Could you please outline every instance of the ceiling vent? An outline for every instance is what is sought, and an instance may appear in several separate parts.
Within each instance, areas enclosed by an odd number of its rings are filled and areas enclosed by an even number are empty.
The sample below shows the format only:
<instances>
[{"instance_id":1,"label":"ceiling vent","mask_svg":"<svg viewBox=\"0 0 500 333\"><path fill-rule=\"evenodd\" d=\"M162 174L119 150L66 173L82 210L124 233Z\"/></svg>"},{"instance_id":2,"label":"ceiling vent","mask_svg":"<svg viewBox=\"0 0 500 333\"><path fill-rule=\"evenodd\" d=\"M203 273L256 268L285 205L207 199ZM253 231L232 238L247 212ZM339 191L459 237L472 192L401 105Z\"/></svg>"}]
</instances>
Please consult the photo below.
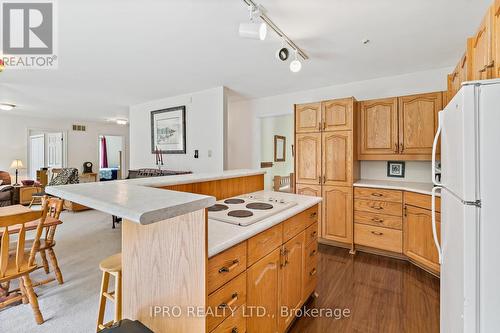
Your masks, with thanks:
<instances>
[{"instance_id":1,"label":"ceiling vent","mask_svg":"<svg viewBox=\"0 0 500 333\"><path fill-rule=\"evenodd\" d=\"M74 125L76 124L72 125L73 131L86 131L86 126L84 125Z\"/></svg>"}]
</instances>

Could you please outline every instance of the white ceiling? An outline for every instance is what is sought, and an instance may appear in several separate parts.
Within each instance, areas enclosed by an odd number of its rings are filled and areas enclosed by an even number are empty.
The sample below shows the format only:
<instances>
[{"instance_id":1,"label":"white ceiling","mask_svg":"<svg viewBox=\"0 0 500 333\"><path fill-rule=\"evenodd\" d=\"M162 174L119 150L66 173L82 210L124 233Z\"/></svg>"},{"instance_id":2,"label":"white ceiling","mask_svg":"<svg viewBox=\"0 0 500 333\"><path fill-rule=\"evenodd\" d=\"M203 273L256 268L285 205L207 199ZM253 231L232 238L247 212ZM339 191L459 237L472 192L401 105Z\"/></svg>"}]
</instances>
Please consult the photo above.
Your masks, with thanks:
<instances>
[{"instance_id":1,"label":"white ceiling","mask_svg":"<svg viewBox=\"0 0 500 333\"><path fill-rule=\"evenodd\" d=\"M280 43L274 34L264 42L238 38L238 23L247 20L248 14L242 0L58 0L59 36L59 70L5 71L0 74L0 102L10 102L20 105L12 113L77 119L100 120L118 117L127 117L129 105L151 100L223 85L231 89L235 95L245 98L261 97L343 83L455 65L465 48L465 41L476 29L491 0L261 0L269 15L310 57L299 74L290 73L287 64L278 63L274 55ZM368 46L362 45L361 40L368 38L372 41Z\"/></svg>"}]
</instances>

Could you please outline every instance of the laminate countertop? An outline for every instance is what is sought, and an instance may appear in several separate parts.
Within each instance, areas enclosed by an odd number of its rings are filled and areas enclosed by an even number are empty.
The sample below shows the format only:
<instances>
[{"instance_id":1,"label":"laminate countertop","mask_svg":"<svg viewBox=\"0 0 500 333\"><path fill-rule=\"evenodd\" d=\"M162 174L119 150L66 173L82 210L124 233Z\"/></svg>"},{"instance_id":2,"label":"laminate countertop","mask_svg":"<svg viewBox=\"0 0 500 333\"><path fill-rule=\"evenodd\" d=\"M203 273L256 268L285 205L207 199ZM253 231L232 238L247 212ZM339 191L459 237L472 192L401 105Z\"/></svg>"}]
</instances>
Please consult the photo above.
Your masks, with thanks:
<instances>
[{"instance_id":1,"label":"laminate countertop","mask_svg":"<svg viewBox=\"0 0 500 333\"><path fill-rule=\"evenodd\" d=\"M248 226L241 226L210 219L208 219L208 256L211 257L260 233L300 213L322 201L322 197L317 197L278 192L262 191L251 193L266 197L271 196L276 199L284 199L287 201L293 201L298 204L269 217Z\"/></svg>"},{"instance_id":2,"label":"laminate countertop","mask_svg":"<svg viewBox=\"0 0 500 333\"><path fill-rule=\"evenodd\" d=\"M422 194L431 195L431 191L434 186L432 183L414 182L397 181L379 180L372 180L362 179L357 181L352 185L355 187L360 187L375 188L397 190L406 191L418 193ZM439 191L435 195L440 196Z\"/></svg>"},{"instance_id":3,"label":"laminate countertop","mask_svg":"<svg viewBox=\"0 0 500 333\"><path fill-rule=\"evenodd\" d=\"M49 194L107 213L121 217L140 224L149 224L182 215L211 206L215 203L215 198L210 196L160 189L160 187L242 177L264 174L264 171L244 169L245 170L233 170L215 173L196 173L192 174L132 179L112 181L53 186L46 187L45 191Z\"/></svg>"}]
</instances>

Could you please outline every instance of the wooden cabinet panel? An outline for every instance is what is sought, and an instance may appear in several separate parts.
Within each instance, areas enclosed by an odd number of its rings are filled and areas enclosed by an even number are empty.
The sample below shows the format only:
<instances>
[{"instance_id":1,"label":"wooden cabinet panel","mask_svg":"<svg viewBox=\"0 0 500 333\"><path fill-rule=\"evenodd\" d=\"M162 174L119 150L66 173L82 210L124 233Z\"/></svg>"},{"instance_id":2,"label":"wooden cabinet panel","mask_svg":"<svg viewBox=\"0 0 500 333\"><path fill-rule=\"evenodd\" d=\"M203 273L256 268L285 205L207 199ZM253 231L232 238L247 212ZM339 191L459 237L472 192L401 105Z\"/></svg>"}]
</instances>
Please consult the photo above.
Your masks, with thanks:
<instances>
[{"instance_id":1,"label":"wooden cabinet panel","mask_svg":"<svg viewBox=\"0 0 500 333\"><path fill-rule=\"evenodd\" d=\"M247 266L250 266L275 249L282 245L283 241L283 222L273 227L254 236L247 241Z\"/></svg>"},{"instance_id":2,"label":"wooden cabinet panel","mask_svg":"<svg viewBox=\"0 0 500 333\"><path fill-rule=\"evenodd\" d=\"M207 277L208 283L208 293L211 293L241 273L246 270L247 250L247 246L246 242L243 242L213 257L208 260Z\"/></svg>"},{"instance_id":3,"label":"wooden cabinet panel","mask_svg":"<svg viewBox=\"0 0 500 333\"><path fill-rule=\"evenodd\" d=\"M315 223L311 225L304 231L306 231L305 235L306 239L306 244L309 244L313 242L316 242L318 237L318 225L319 224Z\"/></svg>"},{"instance_id":4,"label":"wooden cabinet panel","mask_svg":"<svg viewBox=\"0 0 500 333\"><path fill-rule=\"evenodd\" d=\"M246 320L243 307L240 307L230 315L227 319L216 328L212 333L228 333L247 332L246 327Z\"/></svg>"},{"instance_id":5,"label":"wooden cabinet panel","mask_svg":"<svg viewBox=\"0 0 500 333\"><path fill-rule=\"evenodd\" d=\"M321 107L321 103L312 103L308 104L301 104L295 106L295 129L296 133L300 133L319 132L321 129L321 114L322 116Z\"/></svg>"},{"instance_id":6,"label":"wooden cabinet panel","mask_svg":"<svg viewBox=\"0 0 500 333\"><path fill-rule=\"evenodd\" d=\"M278 320L279 324L280 332L284 332L291 323L295 317L293 310L297 309L302 305L303 287L303 275L304 263L305 241L305 231L304 231L283 245L284 261L283 266L281 269L281 285L280 283L281 291L280 308L283 307L288 309L290 316L282 316L280 315Z\"/></svg>"},{"instance_id":7,"label":"wooden cabinet panel","mask_svg":"<svg viewBox=\"0 0 500 333\"><path fill-rule=\"evenodd\" d=\"M435 133L437 129L438 113L442 108L442 92L409 96L399 97L399 142L400 146L399 153L407 155L426 155L430 159L432 152L432 147Z\"/></svg>"},{"instance_id":8,"label":"wooden cabinet panel","mask_svg":"<svg viewBox=\"0 0 500 333\"><path fill-rule=\"evenodd\" d=\"M403 202L403 192L398 190L391 190L375 188L368 188L356 187L354 190L354 194L356 199L364 199L382 201L398 202L401 203Z\"/></svg>"},{"instance_id":9,"label":"wooden cabinet panel","mask_svg":"<svg viewBox=\"0 0 500 333\"><path fill-rule=\"evenodd\" d=\"M405 221L405 228L404 253L410 258L419 264L435 273L439 273L439 262L438 253L434 242L432 228L432 220L431 211L413 206L406 206ZM440 238L440 214L436 213L437 228L438 234L438 238Z\"/></svg>"},{"instance_id":10,"label":"wooden cabinet panel","mask_svg":"<svg viewBox=\"0 0 500 333\"><path fill-rule=\"evenodd\" d=\"M500 0L496 0L493 6L493 59L494 63L493 76L495 78L500 78Z\"/></svg>"},{"instance_id":11,"label":"wooden cabinet panel","mask_svg":"<svg viewBox=\"0 0 500 333\"><path fill-rule=\"evenodd\" d=\"M395 216L402 216L402 204L398 203L382 201L367 200L361 199L355 199L354 202L354 210L359 211L372 213L379 214L385 214Z\"/></svg>"},{"instance_id":12,"label":"wooden cabinet panel","mask_svg":"<svg viewBox=\"0 0 500 333\"><path fill-rule=\"evenodd\" d=\"M322 192L321 187L320 185L311 185L297 184L296 187L296 193L302 195L306 195L320 197L322 196ZM322 237L321 219L322 221L322 205L320 202L317 207L317 216L318 236Z\"/></svg>"},{"instance_id":13,"label":"wooden cabinet panel","mask_svg":"<svg viewBox=\"0 0 500 333\"><path fill-rule=\"evenodd\" d=\"M323 133L322 136L322 160L323 184L328 185L334 185L347 186L352 185L352 176L353 148L352 131L335 131L337 132Z\"/></svg>"},{"instance_id":14,"label":"wooden cabinet panel","mask_svg":"<svg viewBox=\"0 0 500 333\"><path fill-rule=\"evenodd\" d=\"M305 301L311 294L316 289L317 283L317 273L318 251L318 243L315 241L307 245L305 250L304 257L305 268L303 274L303 283L304 287L303 294L303 300Z\"/></svg>"},{"instance_id":15,"label":"wooden cabinet panel","mask_svg":"<svg viewBox=\"0 0 500 333\"><path fill-rule=\"evenodd\" d=\"M345 99L340 99L322 102L322 117L323 123L322 130L325 131L352 130L353 126L353 116L354 98L347 98Z\"/></svg>"},{"instance_id":16,"label":"wooden cabinet panel","mask_svg":"<svg viewBox=\"0 0 500 333\"><path fill-rule=\"evenodd\" d=\"M309 133L307 134L297 134L296 137L296 183L307 184L321 184L321 133Z\"/></svg>"},{"instance_id":17,"label":"wooden cabinet panel","mask_svg":"<svg viewBox=\"0 0 500 333\"><path fill-rule=\"evenodd\" d=\"M373 213L357 211L354 211L354 222L356 223L372 225L376 226L389 228L393 229L402 230L402 217L382 214Z\"/></svg>"},{"instance_id":18,"label":"wooden cabinet panel","mask_svg":"<svg viewBox=\"0 0 500 333\"><path fill-rule=\"evenodd\" d=\"M468 81L468 71L470 66L468 66L469 58L466 51L462 57L456 67L452 74L450 74L448 84L448 97L447 102L449 102L456 94L460 89L463 82ZM448 104L443 103L443 107Z\"/></svg>"},{"instance_id":19,"label":"wooden cabinet panel","mask_svg":"<svg viewBox=\"0 0 500 333\"><path fill-rule=\"evenodd\" d=\"M247 270L247 306L248 310L245 314L247 317L247 333L276 333L278 330L278 314L280 287L279 289L280 279L280 261L281 257L280 252L281 248L279 248L257 262ZM267 316L261 316L255 311L255 307L265 307Z\"/></svg>"},{"instance_id":20,"label":"wooden cabinet panel","mask_svg":"<svg viewBox=\"0 0 500 333\"><path fill-rule=\"evenodd\" d=\"M346 243L352 243L352 216L353 208L352 210L353 192L352 187L323 186L323 199L322 206L323 210L322 223L322 237L326 239Z\"/></svg>"},{"instance_id":21,"label":"wooden cabinet panel","mask_svg":"<svg viewBox=\"0 0 500 333\"><path fill-rule=\"evenodd\" d=\"M355 233L354 242L357 244L367 246L384 250L398 253L402 253L403 245L402 246L403 240L402 231L374 226L354 223Z\"/></svg>"},{"instance_id":22,"label":"wooden cabinet panel","mask_svg":"<svg viewBox=\"0 0 500 333\"><path fill-rule=\"evenodd\" d=\"M493 51L492 26L493 16L492 12L494 8L490 6L476 34L472 39L472 80L483 80L492 78L494 64L493 63L493 59L492 49Z\"/></svg>"},{"instance_id":23,"label":"wooden cabinet panel","mask_svg":"<svg viewBox=\"0 0 500 333\"><path fill-rule=\"evenodd\" d=\"M315 204L315 206L311 207L304 211L288 219L283 222L283 242L287 242L302 231L307 227L314 223L318 221L318 208Z\"/></svg>"},{"instance_id":24,"label":"wooden cabinet panel","mask_svg":"<svg viewBox=\"0 0 500 333\"><path fill-rule=\"evenodd\" d=\"M359 128L359 151L360 159L366 159L373 155L390 155L398 153L398 109L397 98L390 98L388 99L383 99L364 101L360 103Z\"/></svg>"},{"instance_id":25,"label":"wooden cabinet panel","mask_svg":"<svg viewBox=\"0 0 500 333\"><path fill-rule=\"evenodd\" d=\"M431 210L432 206L432 199L431 195L422 194L418 193L410 192L405 192L404 196L406 205L410 205L429 210ZM441 199L440 197L436 197L436 211L440 213L441 203Z\"/></svg>"}]
</instances>

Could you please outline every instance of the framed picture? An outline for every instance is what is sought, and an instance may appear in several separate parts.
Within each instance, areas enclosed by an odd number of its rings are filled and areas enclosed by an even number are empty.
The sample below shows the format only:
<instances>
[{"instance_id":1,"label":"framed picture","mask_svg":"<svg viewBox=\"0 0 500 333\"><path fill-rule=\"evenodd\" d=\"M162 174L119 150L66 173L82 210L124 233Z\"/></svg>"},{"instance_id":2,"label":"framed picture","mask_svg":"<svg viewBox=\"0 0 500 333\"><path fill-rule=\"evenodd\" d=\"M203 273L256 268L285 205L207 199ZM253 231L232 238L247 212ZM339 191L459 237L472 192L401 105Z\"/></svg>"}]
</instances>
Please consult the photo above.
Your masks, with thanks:
<instances>
[{"instance_id":1,"label":"framed picture","mask_svg":"<svg viewBox=\"0 0 500 333\"><path fill-rule=\"evenodd\" d=\"M284 162L286 159L286 137L277 135L275 135L274 138L274 161L277 162Z\"/></svg>"},{"instance_id":2,"label":"framed picture","mask_svg":"<svg viewBox=\"0 0 500 333\"><path fill-rule=\"evenodd\" d=\"M388 161L387 164L387 177L405 178L405 162L397 161Z\"/></svg>"},{"instance_id":3,"label":"framed picture","mask_svg":"<svg viewBox=\"0 0 500 333\"><path fill-rule=\"evenodd\" d=\"M160 153L173 154L186 154L186 124L185 120L186 106L179 106L150 112L151 114L151 151L153 154L158 147Z\"/></svg>"}]
</instances>

